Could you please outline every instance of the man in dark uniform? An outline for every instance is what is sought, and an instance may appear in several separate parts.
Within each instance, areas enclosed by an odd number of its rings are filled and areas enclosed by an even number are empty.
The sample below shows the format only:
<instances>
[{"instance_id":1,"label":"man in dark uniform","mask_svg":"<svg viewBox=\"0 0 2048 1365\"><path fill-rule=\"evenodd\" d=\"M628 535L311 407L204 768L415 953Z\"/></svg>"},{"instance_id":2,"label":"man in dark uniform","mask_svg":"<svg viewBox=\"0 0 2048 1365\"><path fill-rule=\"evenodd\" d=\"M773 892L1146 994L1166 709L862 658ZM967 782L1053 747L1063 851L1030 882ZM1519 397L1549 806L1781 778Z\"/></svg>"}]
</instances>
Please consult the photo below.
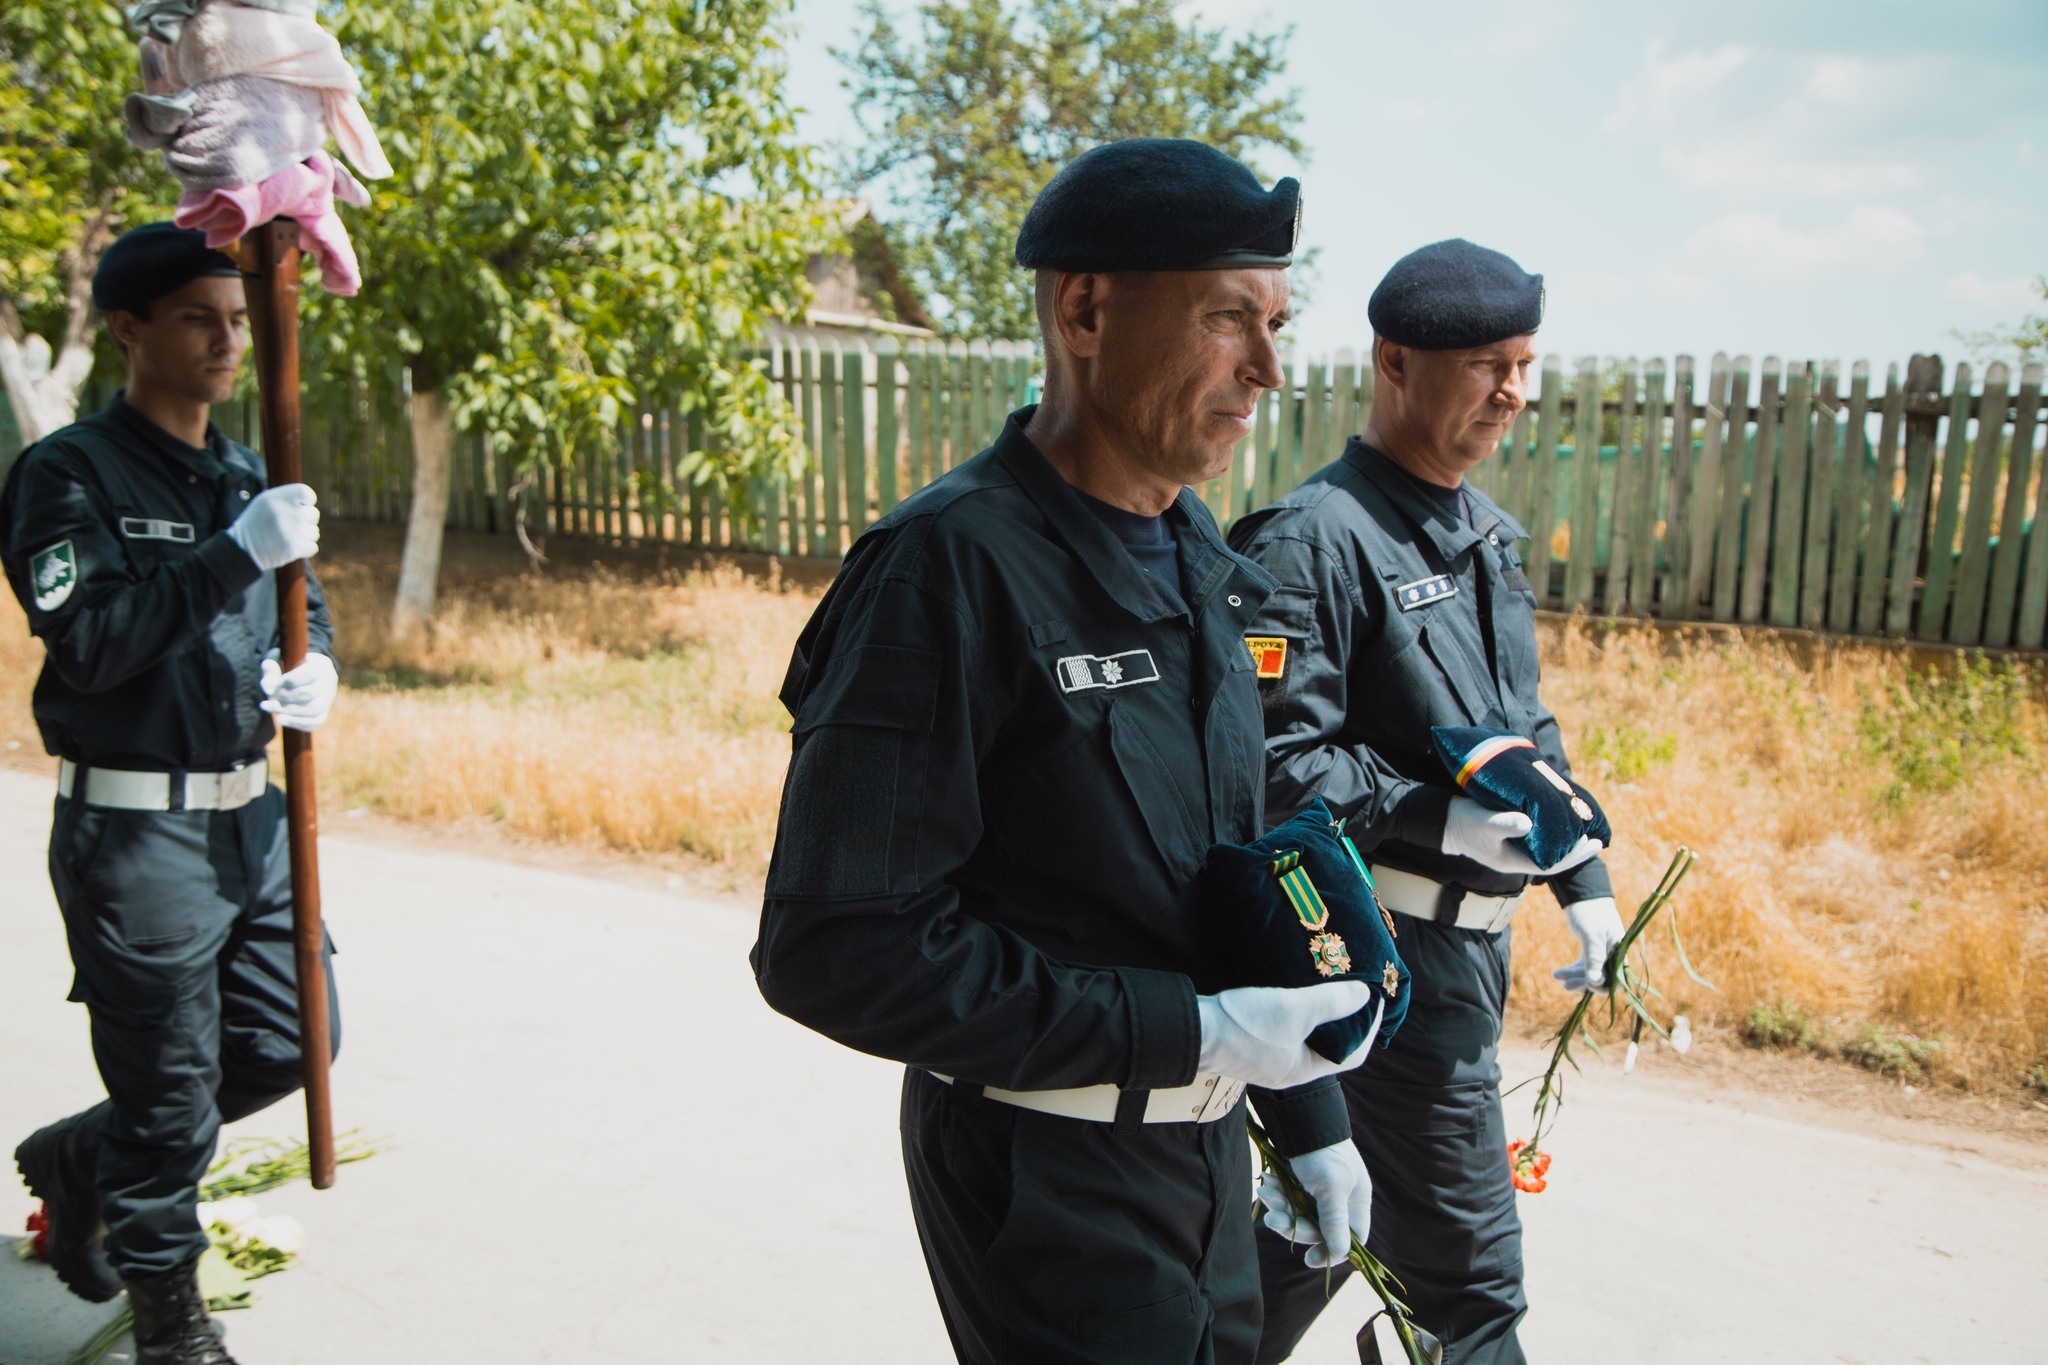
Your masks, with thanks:
<instances>
[{"instance_id":1,"label":"man in dark uniform","mask_svg":"<svg viewBox=\"0 0 2048 1365\"><path fill-rule=\"evenodd\" d=\"M1524 1310L1520 1238L1501 1110L1496 1047L1509 980L1510 920L1531 881L1549 884L1585 949L1579 961L1555 973L1572 992L1599 987L1606 954L1623 932L1597 844L1588 839L1556 866L1540 869L1513 841L1530 830L1526 815L1489 811L1459 792L1431 745L1431 726L1498 726L1532 738L1552 768L1569 773L1556 721L1539 699L1533 594L1514 547L1528 533L1464 478L1498 447L1524 402L1543 285L1501 254L1456 239L1420 249L1395 264L1370 301L1376 385L1369 428L1297 491L1233 527L1231 542L1277 580L1250 633L1261 639L1270 821L1322 797L1368 854L1380 900L1398 915L1399 946L1415 977L1407 1021L1393 1050L1342 1082L1375 1191L1372 1247L1401 1279L1418 1321L1446 1343L1445 1361L1504 1365L1524 1359L1515 1332ZM1267 1324L1260 1361L1284 1360L1326 1300L1326 1277L1304 1271L1279 1240L1260 1233Z\"/></svg>"},{"instance_id":2,"label":"man in dark uniform","mask_svg":"<svg viewBox=\"0 0 2048 1365\"><path fill-rule=\"evenodd\" d=\"M1281 382L1275 334L1286 318L1298 186L1285 179L1268 193L1242 165L1194 141L1130 140L1087 152L1047 184L1021 229L1016 260L1034 271L1047 360L1044 403L1014 412L994 445L907 501L860 540L799 641L782 696L795 718L793 752L753 966L774 1008L854 1048L907 1063L900 1113L905 1163L919 1235L956 1353L967 1362L1250 1362L1259 1333L1250 1161L1240 1098L1246 1086L1315 1198L1310 1258L1321 1264L1364 1232L1369 1196L1331 1064L1303 1045L1316 1023L1362 1010L1370 993L1354 981L1290 990L1231 989L1200 956L1188 886L1211 844L1261 833L1261 722L1244 636L1270 582L1227 548L1190 485L1226 468L1262 391Z\"/></svg>"},{"instance_id":3,"label":"man in dark uniform","mask_svg":"<svg viewBox=\"0 0 2048 1365\"><path fill-rule=\"evenodd\" d=\"M198 233L158 223L129 233L109 248L94 278L94 301L126 358L127 386L103 412L50 435L20 456L0 493L0 560L47 654L32 703L46 748L61 759L48 863L76 971L70 999L85 1003L107 1101L36 1132L15 1149L21 1175L49 1210L51 1262L70 1289L97 1302L127 1288L143 1365L221 1365L228 1361L196 1287L195 1265L208 1240L195 1215L197 1186L214 1154L219 1125L262 1109L301 1085L284 797L268 782L264 755L275 721L306 731L321 725L337 692L330 623L321 591L308 579L311 651L302 667L279 674L274 569L318 550L318 512L306 485L266 489L262 460L209 424L209 406L229 398L248 339L240 273Z\"/></svg>"}]
</instances>

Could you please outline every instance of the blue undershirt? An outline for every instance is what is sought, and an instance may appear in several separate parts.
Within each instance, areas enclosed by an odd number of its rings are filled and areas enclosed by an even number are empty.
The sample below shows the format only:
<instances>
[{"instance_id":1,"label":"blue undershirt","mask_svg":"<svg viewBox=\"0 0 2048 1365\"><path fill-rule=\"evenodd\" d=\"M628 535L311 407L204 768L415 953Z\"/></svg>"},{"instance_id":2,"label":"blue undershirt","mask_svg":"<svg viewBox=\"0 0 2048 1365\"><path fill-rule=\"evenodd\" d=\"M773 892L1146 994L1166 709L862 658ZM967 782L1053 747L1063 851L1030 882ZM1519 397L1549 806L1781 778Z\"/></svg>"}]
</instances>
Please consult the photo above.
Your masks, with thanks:
<instances>
[{"instance_id":1,"label":"blue undershirt","mask_svg":"<svg viewBox=\"0 0 2048 1365\"><path fill-rule=\"evenodd\" d=\"M1184 519L1175 508L1162 515L1148 516L1111 505L1075 489L1084 504L1111 532L1140 566L1185 599L1178 535Z\"/></svg>"}]
</instances>

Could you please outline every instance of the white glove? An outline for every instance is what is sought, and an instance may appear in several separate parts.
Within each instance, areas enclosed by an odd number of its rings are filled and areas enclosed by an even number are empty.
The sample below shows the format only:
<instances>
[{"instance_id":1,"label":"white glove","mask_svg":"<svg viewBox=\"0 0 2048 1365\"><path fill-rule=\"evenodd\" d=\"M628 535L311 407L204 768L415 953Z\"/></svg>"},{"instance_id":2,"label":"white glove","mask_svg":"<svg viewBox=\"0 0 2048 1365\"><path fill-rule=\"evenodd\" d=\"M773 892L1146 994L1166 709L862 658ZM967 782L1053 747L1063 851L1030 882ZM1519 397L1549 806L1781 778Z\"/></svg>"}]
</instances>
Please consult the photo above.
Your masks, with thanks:
<instances>
[{"instance_id":1,"label":"white glove","mask_svg":"<svg viewBox=\"0 0 2048 1365\"><path fill-rule=\"evenodd\" d=\"M1468 797L1454 796L1450 801L1441 848L1447 854L1468 858L1500 873L1532 877L1557 874L1577 866L1599 854L1605 845L1589 836L1583 838L1554 867L1539 867L1522 848L1512 846L1512 841L1526 836L1533 826L1528 816L1519 812L1493 810Z\"/></svg>"},{"instance_id":2,"label":"white glove","mask_svg":"<svg viewBox=\"0 0 2048 1365\"><path fill-rule=\"evenodd\" d=\"M261 709L275 716L281 725L304 732L316 731L327 719L338 690L338 676L335 664L327 655L310 651L302 664L287 673L281 671L277 651L273 650L263 659L259 684L266 699L259 704Z\"/></svg>"},{"instance_id":3,"label":"white glove","mask_svg":"<svg viewBox=\"0 0 2048 1365\"><path fill-rule=\"evenodd\" d=\"M1342 1062L1332 1062L1306 1045L1306 1036L1321 1024L1358 1013L1374 1000L1370 988L1360 981L1335 981L1297 988L1245 987L1197 998L1201 1034L1198 1070L1225 1075L1265 1089L1287 1089L1360 1066L1370 1051L1370 1039Z\"/></svg>"},{"instance_id":4,"label":"white glove","mask_svg":"<svg viewBox=\"0 0 2048 1365\"><path fill-rule=\"evenodd\" d=\"M1589 990L1612 992L1612 985L1605 977L1605 961L1625 932L1614 897L1598 897L1575 902L1565 907L1567 922L1581 943L1583 951L1580 960L1553 971L1553 975L1569 993L1580 994Z\"/></svg>"},{"instance_id":5,"label":"white glove","mask_svg":"<svg viewBox=\"0 0 2048 1365\"><path fill-rule=\"evenodd\" d=\"M314 489L302 483L268 489L256 496L226 532L262 570L274 570L297 560L312 558L317 552L319 541L319 517Z\"/></svg>"},{"instance_id":6,"label":"white glove","mask_svg":"<svg viewBox=\"0 0 2048 1365\"><path fill-rule=\"evenodd\" d=\"M1265 1225L1291 1242L1310 1246L1303 1259L1310 1268L1323 1269L1340 1264L1348 1257L1353 1236L1364 1242L1370 1229L1371 1182L1360 1153L1353 1142L1347 1139L1290 1159L1291 1169L1315 1205L1313 1212L1293 1210L1272 1171L1261 1173L1256 1194L1266 1209Z\"/></svg>"}]
</instances>

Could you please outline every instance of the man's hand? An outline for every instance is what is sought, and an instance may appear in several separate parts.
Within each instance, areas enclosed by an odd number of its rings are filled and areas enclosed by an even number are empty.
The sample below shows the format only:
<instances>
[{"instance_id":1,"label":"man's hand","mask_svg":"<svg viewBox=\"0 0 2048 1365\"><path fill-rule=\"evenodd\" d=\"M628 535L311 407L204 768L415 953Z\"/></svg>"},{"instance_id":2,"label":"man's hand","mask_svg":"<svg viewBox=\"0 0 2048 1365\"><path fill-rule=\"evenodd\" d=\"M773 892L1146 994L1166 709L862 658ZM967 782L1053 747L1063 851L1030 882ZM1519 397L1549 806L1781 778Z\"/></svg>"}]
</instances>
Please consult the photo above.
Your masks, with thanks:
<instances>
[{"instance_id":1,"label":"man's hand","mask_svg":"<svg viewBox=\"0 0 2048 1365\"><path fill-rule=\"evenodd\" d=\"M1359 981L1336 981L1296 988L1246 987L1197 998L1201 1035L1198 1068L1269 1089L1286 1089L1352 1069L1363 1062L1370 1051L1370 1040L1342 1062L1331 1062L1305 1045L1306 1036L1321 1024L1354 1015L1373 1002L1370 988Z\"/></svg>"},{"instance_id":2,"label":"man's hand","mask_svg":"<svg viewBox=\"0 0 2048 1365\"><path fill-rule=\"evenodd\" d=\"M310 651L302 664L287 673L281 671L277 651L272 650L262 662L260 685L266 699L259 704L261 709L275 716L281 725L304 732L316 731L327 719L338 690L338 672L330 657Z\"/></svg>"},{"instance_id":3,"label":"man's hand","mask_svg":"<svg viewBox=\"0 0 2048 1365\"><path fill-rule=\"evenodd\" d=\"M1365 1241L1370 1226L1371 1182L1355 1143L1349 1139L1291 1158L1289 1165L1316 1207L1312 1210L1293 1209L1272 1172L1261 1173L1256 1195L1267 1210L1263 1220L1270 1229L1294 1243L1310 1246L1304 1258L1310 1268L1322 1269L1341 1264L1349 1255L1352 1236Z\"/></svg>"},{"instance_id":4,"label":"man's hand","mask_svg":"<svg viewBox=\"0 0 2048 1365\"><path fill-rule=\"evenodd\" d=\"M302 483L269 488L255 497L226 532L262 570L274 570L292 562L317 555L319 540L319 517L314 489Z\"/></svg>"},{"instance_id":5,"label":"man's hand","mask_svg":"<svg viewBox=\"0 0 2048 1365\"><path fill-rule=\"evenodd\" d=\"M1608 957L1625 932L1614 897L1597 897L1576 902L1565 907L1568 924L1582 945L1582 956L1575 962L1553 971L1553 975L1569 993L1579 994L1591 990L1612 994L1613 984L1606 979L1605 966Z\"/></svg>"},{"instance_id":6,"label":"man's hand","mask_svg":"<svg viewBox=\"0 0 2048 1365\"><path fill-rule=\"evenodd\" d=\"M1457 795L1450 800L1441 850L1448 854L1468 858L1500 873L1532 877L1552 875L1572 869L1599 854L1604 846L1600 841L1585 836L1554 867L1539 867L1523 848L1514 846L1512 841L1525 837L1533 827L1529 817L1519 812L1495 811L1470 798Z\"/></svg>"}]
</instances>

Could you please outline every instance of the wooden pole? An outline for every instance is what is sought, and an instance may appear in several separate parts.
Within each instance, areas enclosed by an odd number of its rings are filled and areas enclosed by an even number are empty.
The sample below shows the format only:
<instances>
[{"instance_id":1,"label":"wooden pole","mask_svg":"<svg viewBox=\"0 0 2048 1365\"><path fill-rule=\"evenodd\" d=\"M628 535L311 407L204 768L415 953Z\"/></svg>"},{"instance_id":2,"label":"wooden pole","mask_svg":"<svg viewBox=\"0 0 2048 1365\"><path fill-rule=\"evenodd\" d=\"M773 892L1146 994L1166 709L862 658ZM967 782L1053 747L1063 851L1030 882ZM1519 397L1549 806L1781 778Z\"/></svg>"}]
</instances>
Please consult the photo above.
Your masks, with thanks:
<instances>
[{"instance_id":1,"label":"wooden pole","mask_svg":"<svg viewBox=\"0 0 2048 1365\"><path fill-rule=\"evenodd\" d=\"M294 947L312 1186L325 1190L334 1184L336 1171L329 1077L331 1037L319 888L314 763L311 734L282 727L294 921ZM300 257L295 222L278 218L243 237L240 255L250 316L259 388L263 450L269 487L302 482L298 317ZM276 570L282 668L286 673L303 662L308 651L306 564L301 559Z\"/></svg>"}]
</instances>

